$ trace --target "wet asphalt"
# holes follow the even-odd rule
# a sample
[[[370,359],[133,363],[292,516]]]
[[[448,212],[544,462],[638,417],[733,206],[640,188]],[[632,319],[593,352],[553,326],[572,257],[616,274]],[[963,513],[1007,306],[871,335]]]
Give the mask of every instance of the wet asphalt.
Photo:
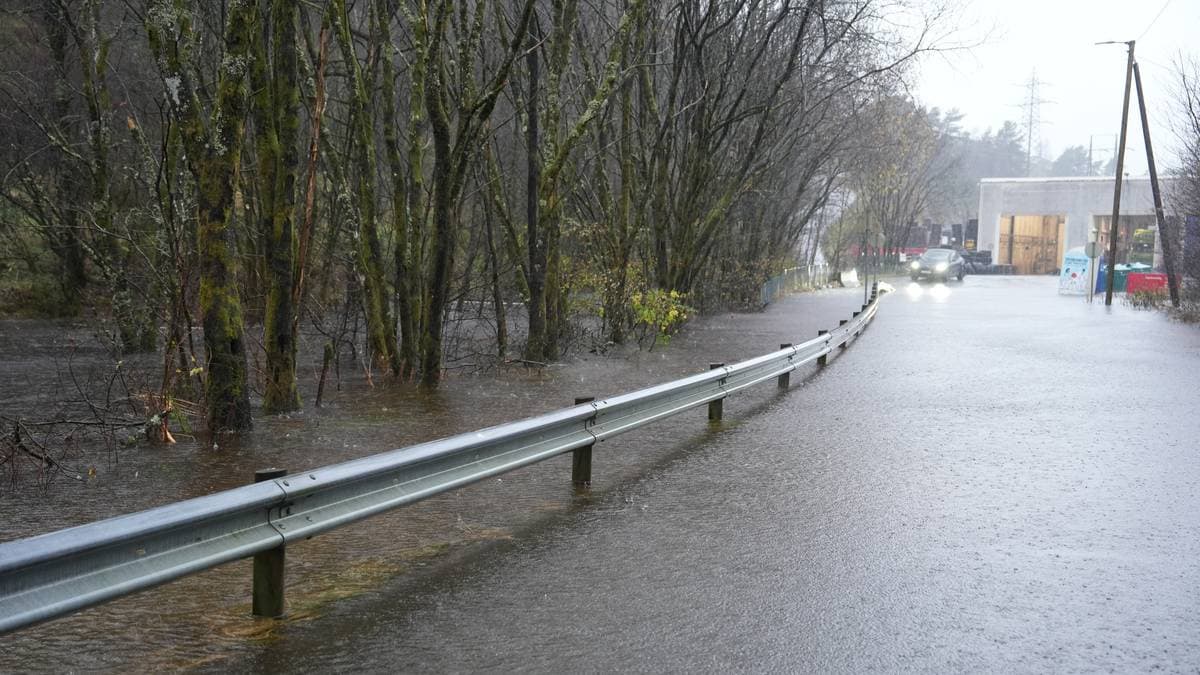
[[[1200,331],[1152,313],[1057,295],[1055,278],[969,276],[963,284],[897,284],[866,333],[825,367],[797,371],[786,393],[768,383],[727,400],[724,422],[708,426],[702,409],[596,446],[592,491],[570,490],[568,456],[442,496],[289,549],[290,620],[279,624],[246,620],[249,565],[238,563],[0,639],[0,671],[193,670],[232,672],[582,672],[1151,671],[1195,672],[1200,666],[1200,416]],[[349,390],[345,406],[317,420],[265,420],[244,447],[219,455],[181,446],[164,454],[127,456],[83,494],[65,486],[38,501],[8,496],[10,537],[138,508],[240,482],[251,468],[276,457],[304,467],[550,409],[574,395],[613,393],[694,372],[709,360],[732,362],[814,334],[858,306],[854,290],[789,297],[761,314],[706,317],[663,349],[622,359],[588,357],[558,371],[491,382],[459,380],[438,401],[418,400],[402,389]],[[153,476],[156,492],[138,491],[138,476]]]
[[[341,604],[316,621],[291,627],[275,642],[223,668],[266,670],[357,669],[372,671],[695,671],[848,672],[881,671],[1195,671],[1200,665],[1200,418],[1196,413],[1200,375],[1200,332],[1151,313],[1058,296],[1054,278],[970,277],[960,285],[898,285],[862,338],[821,372],[793,379],[792,391],[728,411],[722,426],[665,452],[654,464],[588,500],[420,579],[398,581]]]

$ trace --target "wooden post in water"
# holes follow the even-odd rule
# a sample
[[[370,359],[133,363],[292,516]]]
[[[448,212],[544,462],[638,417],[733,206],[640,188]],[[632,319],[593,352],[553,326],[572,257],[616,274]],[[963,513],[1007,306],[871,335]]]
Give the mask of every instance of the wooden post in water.
[[[721,420],[723,416],[723,399],[718,399],[708,403],[708,420],[711,422]],[[724,367],[725,363],[709,363],[710,371]]]
[[[593,444],[589,444],[572,451],[572,483],[578,487],[586,487],[591,485]],[[594,397],[576,397],[573,402],[576,406],[594,401]]]
[[[787,390],[790,384],[790,372],[786,372],[778,376],[778,388]],[[794,345],[791,343],[781,343],[780,350],[790,348]]]
[[[281,545],[275,548],[255,554],[253,558],[252,611],[253,616],[272,618],[282,618],[285,613],[284,578],[285,568],[285,546]],[[271,468],[255,471],[254,483],[278,479],[288,474],[286,469]]]

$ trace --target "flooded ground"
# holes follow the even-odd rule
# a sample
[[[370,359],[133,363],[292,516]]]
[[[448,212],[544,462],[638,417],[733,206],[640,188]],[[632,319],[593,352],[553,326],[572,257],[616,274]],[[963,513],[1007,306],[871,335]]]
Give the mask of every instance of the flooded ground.
[[[320,618],[281,627],[277,639],[207,670],[534,671],[866,672],[871,671],[1096,672],[1193,671],[1200,660],[1200,465],[1197,461],[1200,332],[1152,314],[1056,296],[1053,278],[970,277],[960,286],[900,286],[860,342],[787,396],[748,397],[734,406],[720,430],[656,439],[651,463],[606,478],[592,500],[557,509],[481,549],[418,577],[399,577],[329,608]],[[619,453],[600,452],[601,466]]]
[[[786,395],[767,384],[727,401],[725,422],[710,427],[702,409],[597,446],[593,490],[579,495],[569,486],[569,457],[561,457],[288,548],[289,620],[249,620],[249,563],[244,561],[0,639],[0,671],[197,669],[210,672],[641,671],[1189,671],[1200,661],[1200,465],[1197,461],[1200,332],[1150,313],[1057,296],[1054,278],[970,277],[960,285],[898,285],[862,338],[823,370],[796,373]],[[452,381],[434,398],[404,387],[347,388],[328,412],[262,422],[237,448],[174,447],[128,453],[86,485],[56,485],[40,499],[4,497],[4,539],[237,485],[261,465],[312,466],[552,409],[576,396],[623,391],[761,352],[814,334],[862,301],[854,290],[793,296],[762,314],[711,316],[661,350],[626,360],[592,357],[544,372]]]
[[[244,664],[283,640],[288,628],[314,622],[351,598],[371,596],[392,583],[418,583],[470,563],[485,552],[509,546],[578,513],[603,512],[625,486],[721,432],[706,425],[703,409],[605,444],[597,450],[593,491],[577,495],[570,484],[569,456],[463,489],[288,549],[289,620],[283,622],[249,620],[249,561],[241,562],[0,639],[0,672],[30,670],[151,669]],[[376,377],[374,386],[348,375],[340,391],[327,393],[327,407],[288,416],[258,419],[255,430],[238,443],[219,442],[217,448],[185,440],[177,445],[97,451],[74,458],[85,480],[57,479],[45,490],[29,485],[0,485],[0,542],[243,485],[259,467],[281,466],[298,471],[569,406],[575,396],[616,394],[707,369],[709,362],[732,362],[771,351],[782,342],[798,342],[845,317],[862,302],[858,288],[793,295],[760,314],[725,314],[698,319],[665,348],[601,356],[588,353],[546,369],[509,368],[488,375],[451,377],[437,393]],[[62,376],[69,362],[78,373],[107,357],[83,327],[11,320],[0,326],[0,409],[39,412],[58,389],[72,389]],[[750,414],[778,396],[771,386],[763,386],[729,401],[726,415]],[[306,384],[310,399],[317,373],[311,369]]]

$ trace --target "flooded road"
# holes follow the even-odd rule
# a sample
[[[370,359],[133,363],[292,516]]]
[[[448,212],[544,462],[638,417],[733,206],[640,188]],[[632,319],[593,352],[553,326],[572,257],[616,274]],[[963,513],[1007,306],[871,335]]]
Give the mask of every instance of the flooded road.
[[[249,621],[249,562],[240,562],[0,640],[0,671],[194,668],[211,671],[578,671],[1151,670],[1189,670],[1200,660],[1200,482],[1198,397],[1200,332],[1153,314],[1057,296],[1054,278],[969,277],[960,285],[897,285],[868,331],[823,371],[798,371],[786,396],[767,384],[726,401],[724,423],[707,426],[702,409],[596,446],[593,490],[577,495],[569,485],[570,457],[562,457],[288,548],[289,620]],[[763,314],[712,316],[660,350],[625,361],[597,356],[541,373],[456,379],[433,400],[401,387],[347,388],[330,411],[262,422],[242,447],[220,451],[183,446],[132,454],[85,486],[53,487],[35,509],[24,499],[4,498],[1,540],[238,484],[261,465],[314,466],[559,407],[573,397],[624,391],[799,341],[843,317],[862,300],[853,290],[793,296]]]
[[[236,444],[224,441],[216,448],[181,437],[179,445],[95,450],[69,458],[86,479],[78,482],[60,476],[44,492],[35,486],[0,483],[0,542],[243,485],[259,467],[281,466],[298,471],[570,406],[575,396],[620,393],[707,369],[709,362],[732,362],[773,350],[781,343],[809,338],[859,306],[861,289],[819,291],[786,299],[764,313],[715,315],[695,321],[666,348],[606,355],[577,354],[566,363],[539,370],[516,367],[489,375],[452,377],[435,393],[377,378],[374,388],[350,374],[339,392],[326,391],[326,408],[288,416],[257,419],[254,431]],[[499,543],[520,539],[523,532],[595,503],[623,481],[643,475],[674,452],[685,452],[710,434],[702,410],[613,441],[596,461],[596,487],[590,495],[576,495],[571,486],[569,455],[323,536],[288,550],[288,622],[249,621],[249,561],[240,562],[0,639],[0,672],[103,669],[114,670],[180,668],[229,663],[232,656],[252,654],[279,640],[284,628],[322,616],[344,599],[372,592],[388,581],[420,579]],[[105,355],[85,327],[44,322],[0,321],[0,414],[46,414],[48,401],[63,392],[68,350],[74,352],[71,363],[81,379],[89,364],[105,364]],[[738,398],[748,405],[772,399],[776,390],[764,386]],[[312,369],[302,379],[310,401],[317,375]]]

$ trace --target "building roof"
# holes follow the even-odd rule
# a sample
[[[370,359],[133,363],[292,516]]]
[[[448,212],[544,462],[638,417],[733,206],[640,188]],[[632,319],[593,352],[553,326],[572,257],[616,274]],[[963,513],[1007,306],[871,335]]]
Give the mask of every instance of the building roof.
[[[1049,183],[1060,182],[1064,183],[1075,182],[1110,182],[1114,180],[1114,176],[1085,176],[1081,177],[997,177],[980,179],[980,183],[1000,183],[1004,182],[1017,183]],[[1148,181],[1150,176],[1145,175],[1141,176],[1128,176],[1123,179],[1126,181]],[[1173,178],[1160,176],[1160,181],[1169,181]]]

